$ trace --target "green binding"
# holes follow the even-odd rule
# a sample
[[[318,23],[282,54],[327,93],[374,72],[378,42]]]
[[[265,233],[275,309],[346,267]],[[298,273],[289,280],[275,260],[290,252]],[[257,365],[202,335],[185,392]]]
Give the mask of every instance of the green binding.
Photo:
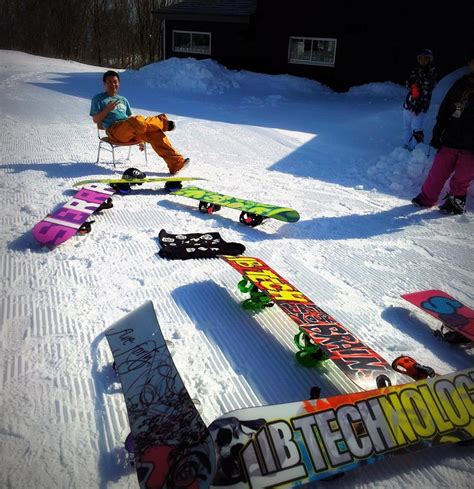
[[[255,312],[259,312],[266,307],[271,307],[275,304],[271,300],[265,293],[261,291],[253,284],[246,278],[244,278],[238,282],[238,287],[241,292],[250,294],[250,298],[244,300],[242,304],[244,309]]]
[[[296,359],[303,367],[320,367],[324,361],[328,359],[329,355],[322,349],[318,346],[311,342],[307,335],[301,330],[294,336],[294,342],[298,350],[295,354]]]

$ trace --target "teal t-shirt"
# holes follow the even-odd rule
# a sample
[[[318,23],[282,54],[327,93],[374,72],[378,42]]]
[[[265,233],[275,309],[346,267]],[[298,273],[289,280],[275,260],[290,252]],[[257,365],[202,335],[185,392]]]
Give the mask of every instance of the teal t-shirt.
[[[92,99],[91,104],[90,115],[92,116],[103,110],[108,103],[115,100],[119,100],[120,102],[105,118],[102,123],[105,129],[109,127],[113,124],[120,121],[125,120],[132,115],[132,112],[128,100],[124,97],[119,95],[109,96],[106,92],[95,95]]]

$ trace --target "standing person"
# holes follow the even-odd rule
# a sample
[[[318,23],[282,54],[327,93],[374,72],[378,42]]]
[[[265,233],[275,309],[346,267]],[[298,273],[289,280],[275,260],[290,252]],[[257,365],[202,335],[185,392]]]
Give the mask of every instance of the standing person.
[[[90,111],[93,121],[97,124],[101,123],[106,130],[108,136],[115,141],[124,143],[134,140],[150,143],[155,151],[167,164],[170,174],[175,174],[189,162],[189,158],[184,158],[173,146],[164,133],[175,129],[175,123],[169,120],[165,114],[148,117],[140,115],[133,115],[128,101],[125,97],[118,95],[120,84],[119,74],[114,71],[107,71],[103,76],[105,92],[97,94],[92,98]]]
[[[437,79],[435,67],[433,63],[433,54],[431,50],[427,49],[422,49],[417,54],[417,65],[411,70],[410,75],[406,83],[406,87],[408,91],[403,107],[404,135],[403,147],[411,151],[418,143],[422,143],[424,139],[423,125],[426,113],[429,108],[433,89],[436,84]]]
[[[463,76],[454,83],[444,98],[439,109],[430,145],[438,150],[436,154],[431,168],[418,196],[411,200],[413,204],[423,207],[430,207],[436,204],[446,181],[450,178],[448,194],[444,197],[445,203],[439,207],[441,212],[449,214],[462,214],[465,210],[466,197],[468,188],[474,177],[474,50],[468,56],[469,73]]]

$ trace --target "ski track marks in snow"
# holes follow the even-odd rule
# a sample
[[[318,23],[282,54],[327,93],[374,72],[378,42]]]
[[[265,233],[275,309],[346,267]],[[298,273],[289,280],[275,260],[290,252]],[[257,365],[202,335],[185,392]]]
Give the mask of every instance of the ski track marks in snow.
[[[245,297],[235,287],[241,276],[221,260],[166,261],[158,257],[158,232],[163,228],[172,233],[218,231],[226,241],[242,242],[247,248],[246,254],[260,258],[389,361],[405,352],[443,373],[472,364],[472,351],[436,341],[431,331],[440,324],[399,298],[402,293],[438,287],[473,306],[472,216],[442,217],[436,210],[418,211],[386,186],[377,190],[365,171],[372,153],[355,157],[341,141],[352,136],[341,125],[337,145],[318,145],[318,117],[329,118],[327,128],[338,124],[323,96],[314,95],[319,113],[309,116],[312,92],[304,96],[308,111],[291,99],[291,84],[283,100],[273,93],[218,98],[200,94],[197,100],[180,93],[150,91],[137,80],[127,95],[132,103],[140,95],[146,113],[167,112],[178,126],[169,139],[192,163],[184,175],[207,178],[197,186],[231,195],[294,208],[300,212],[302,220],[291,225],[268,219],[261,228],[251,229],[238,224],[238,211],[224,208],[215,215],[199,214],[196,201],[167,195],[156,185],[143,185],[127,196],[113,196],[114,207],[93,216],[92,234],[71,239],[53,251],[37,246],[30,231],[35,223],[73,197],[73,181],[94,176],[105,179],[134,165],[152,176],[166,176],[166,166],[150,151],[147,166],[141,153],[132,148],[131,162],[124,161],[128,149],[117,149],[118,165],[114,168],[106,152],[97,166],[97,133],[88,116],[90,91],[100,91],[102,68],[2,51],[0,74],[2,116],[0,134],[1,275],[0,326],[0,430],[0,487],[76,488],[93,487],[121,489],[136,487],[135,470],[126,464],[123,444],[129,430],[126,409],[103,330],[146,301],[152,299],[164,336],[173,342],[173,357],[192,397],[199,399],[204,420],[208,423],[223,413],[248,406],[305,399],[312,385],[320,385],[324,397],[357,389],[330,361],[319,371],[301,368],[294,359],[296,325],[276,306],[254,316],[239,305]],[[424,452],[415,458],[409,454],[368,466],[327,485],[344,488],[468,487],[474,473],[473,448],[453,446]],[[373,168],[378,180],[391,182],[384,173],[405,154],[371,146],[380,152],[382,164]],[[355,112],[348,102],[338,103],[356,122],[379,119]],[[366,130],[375,139],[379,127],[371,127]]]

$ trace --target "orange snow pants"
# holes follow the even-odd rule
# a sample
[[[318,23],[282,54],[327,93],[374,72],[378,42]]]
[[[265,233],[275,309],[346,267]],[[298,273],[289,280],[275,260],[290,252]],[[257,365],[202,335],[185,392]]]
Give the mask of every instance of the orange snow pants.
[[[184,163],[184,157],[176,151],[169,140],[164,133],[168,128],[168,118],[164,113],[156,116],[145,117],[140,115],[132,116],[126,120],[115,123],[107,129],[107,133],[110,138],[120,142],[128,142],[134,140],[150,143],[154,150],[166,163],[171,174],[173,174],[180,170]]]

